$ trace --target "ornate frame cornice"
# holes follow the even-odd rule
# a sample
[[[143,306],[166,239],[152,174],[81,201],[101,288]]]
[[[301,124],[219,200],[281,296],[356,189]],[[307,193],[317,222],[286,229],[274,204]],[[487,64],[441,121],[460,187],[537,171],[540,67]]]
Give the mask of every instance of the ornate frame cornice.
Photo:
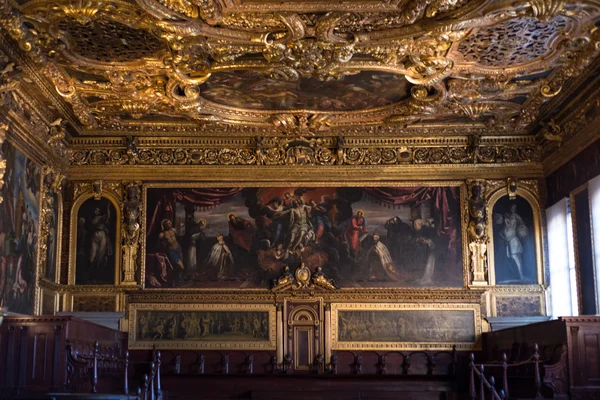
[[[6,33],[0,29],[0,48],[18,65],[22,67],[27,76],[29,76],[35,84],[41,95],[51,103],[58,111],[62,117],[66,118],[76,131],[79,131],[80,125],[71,108],[57,93],[54,86],[42,75],[38,71],[34,66],[34,63],[28,57],[24,57],[15,47],[14,42],[8,38]]]

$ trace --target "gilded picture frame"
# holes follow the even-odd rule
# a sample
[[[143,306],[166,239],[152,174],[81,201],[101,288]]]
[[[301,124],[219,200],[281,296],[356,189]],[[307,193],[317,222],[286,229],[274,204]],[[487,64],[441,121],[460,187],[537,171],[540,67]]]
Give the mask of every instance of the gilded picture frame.
[[[276,306],[272,304],[231,304],[209,303],[200,304],[136,303],[129,303],[129,349],[151,349],[154,345],[161,349],[227,350],[276,350],[277,346],[276,319]],[[172,340],[157,338],[157,326],[161,323],[166,325],[174,323],[172,321],[178,322],[180,331],[177,336]],[[151,333],[152,337],[141,332],[142,318],[149,318]],[[189,322],[198,317],[193,334],[186,338],[193,324],[186,324],[186,317]],[[256,327],[253,322],[259,318],[260,326]],[[263,335],[256,334],[259,330]],[[164,336],[169,336],[166,330]],[[248,330],[244,325],[249,324]],[[161,318],[163,322],[157,323]]]
[[[544,285],[544,270],[542,220],[541,209],[537,194],[530,187],[520,186],[516,194],[517,198],[526,201],[531,208],[533,219],[533,230],[532,234],[534,243],[535,271],[535,282],[528,282],[507,284],[497,283],[497,269],[495,251],[495,241],[502,240],[494,235],[494,207],[499,201],[504,199],[508,196],[506,187],[499,188],[490,193],[487,200],[487,219],[488,217],[487,231],[489,242],[487,247],[488,251],[489,281],[492,286],[513,286],[531,287],[537,285],[537,289]]]
[[[480,304],[466,303],[358,303],[333,303],[331,307],[331,349],[335,351],[376,350],[398,351],[407,350],[451,350],[455,345],[457,350],[469,351],[481,349],[481,342],[482,324]],[[398,333],[399,325],[394,324],[393,333],[399,340],[391,340],[382,333],[373,334],[378,340],[349,337],[343,332],[345,328],[341,318],[346,316],[368,320],[367,324],[375,325],[374,320],[380,318],[395,320],[399,315],[405,322],[407,318],[419,319],[430,324],[428,327],[416,326],[407,321],[402,329],[402,334]],[[455,325],[445,328],[435,324],[442,320]],[[415,329],[413,336],[426,339],[406,340],[411,334],[410,329]],[[456,335],[443,330],[447,328],[454,331],[463,330]],[[469,337],[469,340],[452,340],[458,337]],[[358,335],[366,336],[364,328]],[[471,323],[465,327],[463,321],[467,320]],[[445,336],[443,340],[436,340],[435,335],[440,339]]]
[[[410,287],[391,288],[387,287],[369,287],[363,289],[374,290],[387,290],[394,291],[407,289],[428,291],[450,289],[467,289],[469,276],[468,240],[466,230],[467,226],[465,222],[468,211],[464,206],[467,197],[465,181],[456,180],[423,181],[419,182],[396,180],[383,183],[371,181],[354,181],[350,182],[332,181],[310,182],[302,181],[293,181],[283,184],[275,182],[255,181],[245,181],[205,182],[154,182],[142,184],[142,199],[141,232],[147,232],[147,223],[149,210],[148,197],[148,189],[226,188],[236,187],[247,188],[290,187],[339,188],[379,187],[383,186],[388,187],[408,188],[425,187],[457,187],[459,194],[458,214],[460,219],[460,240],[460,249],[463,255],[461,262],[462,270],[462,282],[460,286]],[[140,241],[140,283],[143,289],[155,291],[168,289],[147,287],[145,278],[147,270],[146,255],[148,245],[144,236]],[[217,288],[192,288],[178,287],[177,290],[190,291],[211,291]],[[263,288],[248,288],[244,290],[259,291],[267,291],[268,287]],[[359,291],[364,288],[353,288],[353,290]],[[218,290],[235,290],[235,289],[222,289]]]

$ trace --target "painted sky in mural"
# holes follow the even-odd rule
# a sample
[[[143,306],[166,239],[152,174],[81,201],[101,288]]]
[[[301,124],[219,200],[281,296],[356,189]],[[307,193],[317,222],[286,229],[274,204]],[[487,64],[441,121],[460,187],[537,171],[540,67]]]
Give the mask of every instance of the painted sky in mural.
[[[253,71],[216,72],[201,87],[201,96],[213,102],[234,107],[254,109],[275,110],[306,109],[313,110],[348,111],[374,108],[384,106],[407,99],[409,95],[410,85],[402,75],[379,72],[362,72],[355,75],[344,76],[338,80],[322,81],[315,78],[301,78],[295,81],[273,79]]]
[[[288,265],[292,271],[302,263],[314,271],[319,267],[341,287],[463,287],[460,215],[458,187],[373,188],[352,188],[270,187],[266,188],[215,188],[189,189],[149,188],[147,193],[146,250],[146,287],[153,288],[268,288]]]
[[[0,207],[0,299],[2,305],[7,307],[12,312],[33,314],[38,238],[38,224],[40,185],[40,168],[22,153],[7,142],[3,146],[3,153],[7,162],[7,166],[2,191],[4,200]]]

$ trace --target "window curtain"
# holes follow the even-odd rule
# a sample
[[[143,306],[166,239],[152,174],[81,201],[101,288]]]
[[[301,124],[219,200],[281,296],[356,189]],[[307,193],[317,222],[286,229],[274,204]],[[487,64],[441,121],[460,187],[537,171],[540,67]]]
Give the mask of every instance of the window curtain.
[[[146,233],[146,238],[159,234],[161,227],[161,221],[166,218],[171,219],[174,215],[177,202],[187,205],[200,207],[205,210],[215,207],[236,196],[241,193],[242,188],[205,188],[201,189],[165,189],[160,192],[158,198],[152,198],[149,193],[148,205],[155,204],[154,209],[150,210],[151,214]]]
[[[592,247],[594,255],[595,276],[596,290],[596,299],[600,302],[600,276],[600,176],[599,176],[589,181],[588,188],[589,194],[592,225]],[[600,304],[598,304],[598,308],[600,311]]]
[[[570,266],[574,264],[571,261],[572,252],[569,249],[569,230],[570,230],[568,214],[568,203],[566,197],[546,210],[548,234],[548,244],[549,254],[551,311],[552,317],[577,315],[577,303],[576,282],[572,279]]]

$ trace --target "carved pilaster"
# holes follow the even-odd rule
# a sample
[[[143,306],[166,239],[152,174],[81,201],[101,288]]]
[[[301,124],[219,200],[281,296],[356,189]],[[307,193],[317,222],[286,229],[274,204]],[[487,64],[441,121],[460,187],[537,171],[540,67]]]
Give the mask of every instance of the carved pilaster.
[[[471,284],[479,286],[488,284],[487,277],[487,246],[488,238],[486,233],[487,217],[486,206],[484,196],[486,184],[486,180],[467,180],[469,196],[468,203],[468,224],[467,229],[469,241],[469,248],[471,259]]]
[[[4,184],[4,176],[6,169],[6,161],[2,149],[8,127],[6,124],[0,124],[0,189],[1,189]],[[0,191],[0,203],[4,202],[3,201],[2,192]]]
[[[134,182],[123,182],[122,222],[122,230],[123,268],[124,276],[121,284],[130,285],[136,285],[135,275],[138,265],[138,257],[140,229],[141,201],[141,186],[142,182],[136,181]]]
[[[55,204],[57,198],[56,194],[62,190],[65,179],[65,176],[48,165],[42,166],[43,181],[41,197],[42,197],[40,220],[39,255],[39,272],[38,276],[44,276],[44,266],[46,263],[48,240],[50,235],[54,235],[54,240],[58,240],[58,226],[59,222],[55,217],[54,210],[59,205]],[[52,281],[56,281],[56,276],[53,276]]]

